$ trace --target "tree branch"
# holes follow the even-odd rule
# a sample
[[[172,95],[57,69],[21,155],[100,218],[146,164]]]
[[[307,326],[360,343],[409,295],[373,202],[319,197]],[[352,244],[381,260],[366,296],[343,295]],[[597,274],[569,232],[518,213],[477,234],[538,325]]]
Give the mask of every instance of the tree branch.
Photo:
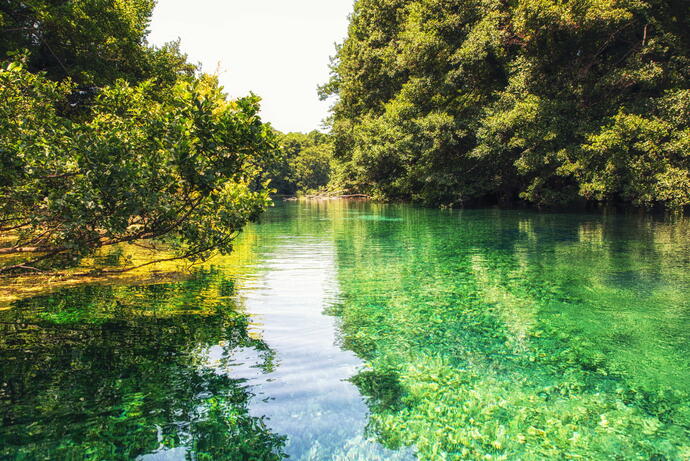
[[[74,276],[85,276],[97,274],[117,274],[129,272],[140,268],[159,263],[187,259],[211,250],[218,245],[212,245],[200,249],[188,252],[183,255],[167,258],[158,259],[134,266],[128,268],[97,270],[89,272],[77,274]],[[235,234],[221,241],[221,245],[227,242],[236,238],[237,234]]]
[[[14,265],[5,267],[0,267],[0,274],[14,271],[18,269],[26,269],[27,267],[35,265],[37,263],[55,256],[68,250],[63,248],[48,253],[32,260]]]
[[[32,223],[29,221],[18,225],[7,227],[0,227],[0,232],[5,232],[19,229],[27,226]]]

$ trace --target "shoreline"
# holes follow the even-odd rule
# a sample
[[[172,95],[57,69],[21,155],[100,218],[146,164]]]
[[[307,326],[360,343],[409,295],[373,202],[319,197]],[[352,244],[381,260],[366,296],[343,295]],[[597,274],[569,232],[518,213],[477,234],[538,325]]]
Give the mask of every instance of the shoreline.
[[[372,198],[368,195],[364,194],[332,195],[315,194],[313,195],[291,196],[278,196],[275,198],[280,198],[284,201],[314,200],[329,200],[350,199],[369,200]]]

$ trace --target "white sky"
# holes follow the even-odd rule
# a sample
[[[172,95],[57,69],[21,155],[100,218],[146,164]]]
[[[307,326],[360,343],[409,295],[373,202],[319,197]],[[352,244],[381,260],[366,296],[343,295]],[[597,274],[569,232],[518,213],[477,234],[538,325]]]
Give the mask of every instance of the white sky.
[[[191,62],[200,62],[204,71],[213,72],[220,68],[220,82],[231,97],[245,96],[251,91],[262,97],[262,119],[283,132],[319,129],[331,103],[319,101],[315,87],[328,81],[329,56],[334,54],[334,43],[342,41],[346,34],[348,14],[352,11],[353,0],[159,0],[153,15],[149,41],[157,46],[180,37],[182,50],[187,53]]]

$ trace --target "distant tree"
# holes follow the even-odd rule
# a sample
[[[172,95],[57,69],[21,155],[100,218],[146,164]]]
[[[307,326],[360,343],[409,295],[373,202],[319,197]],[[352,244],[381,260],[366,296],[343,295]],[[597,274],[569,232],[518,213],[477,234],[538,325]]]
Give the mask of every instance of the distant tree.
[[[333,146],[330,136],[316,131],[305,134],[296,132],[284,134],[278,134],[280,148],[277,160],[270,168],[271,185],[281,194],[292,195],[298,192],[307,192],[324,190],[331,180],[331,170]]]

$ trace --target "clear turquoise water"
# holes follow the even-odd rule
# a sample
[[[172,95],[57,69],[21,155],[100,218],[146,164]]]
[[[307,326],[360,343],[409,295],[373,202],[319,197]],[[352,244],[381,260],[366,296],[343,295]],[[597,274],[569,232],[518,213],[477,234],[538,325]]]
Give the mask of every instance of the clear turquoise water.
[[[279,204],[238,240],[235,254],[194,270],[189,280],[140,286],[90,285],[23,300],[0,314],[0,459],[272,460],[543,459],[690,459],[690,223],[637,216],[485,210],[447,211],[343,201]]]

